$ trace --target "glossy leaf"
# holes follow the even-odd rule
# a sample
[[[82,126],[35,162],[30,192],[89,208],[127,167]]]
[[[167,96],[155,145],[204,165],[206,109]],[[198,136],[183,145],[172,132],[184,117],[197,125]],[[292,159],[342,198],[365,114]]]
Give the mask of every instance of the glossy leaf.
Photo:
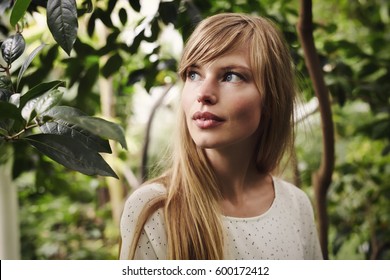
[[[108,153],[112,153],[108,140],[104,140],[101,138],[84,129],[70,123],[66,122],[62,120],[52,120],[54,121],[47,122],[40,127],[41,132],[47,134],[54,134],[67,136],[78,140],[82,142],[86,146],[90,149],[97,152]]]
[[[63,94],[61,91],[57,90],[53,90],[53,91],[48,92],[43,95],[33,99],[29,100],[26,105],[22,108],[22,115],[24,119],[28,122],[34,118],[37,114],[39,116],[51,108],[58,104],[61,99]]]
[[[5,76],[0,76],[0,89],[3,89],[12,90],[12,83],[11,79],[7,76],[3,75]]]
[[[120,143],[123,148],[127,149],[127,145],[123,129],[122,127],[114,123],[107,121],[103,119],[94,117],[86,116],[82,116],[78,117],[73,117],[69,119],[69,121],[80,126],[81,127],[88,130],[101,137],[105,139],[111,139],[116,141]]]
[[[32,51],[23,64],[20,70],[19,71],[16,86],[16,91],[18,91],[20,81],[28,67],[37,54],[46,46],[46,44],[42,44]]]
[[[19,109],[20,104],[20,100],[21,94],[17,93],[15,93],[11,95],[8,101],[10,103],[18,107]]]
[[[65,86],[65,84],[63,81],[55,80],[57,81],[53,81],[45,83],[38,84],[38,85],[34,87],[23,95],[21,96],[20,101],[20,107],[23,108],[28,101],[33,99],[53,89],[55,89],[61,86]]]
[[[30,120],[34,118],[36,114],[33,114],[37,102],[37,98],[30,100],[22,107],[21,114],[24,120],[28,123],[30,122]]]
[[[0,101],[3,101],[8,102],[10,97],[12,94],[12,92],[7,89],[1,88],[0,89]]]
[[[109,176],[118,178],[114,171],[111,168],[103,159],[100,154],[84,145],[82,142],[74,138],[66,136],[53,134],[38,134],[26,137],[25,139],[39,151],[59,163],[70,169],[75,170],[87,175],[94,175]]]
[[[63,95],[63,92],[62,92],[57,89],[54,90],[49,92],[39,97],[36,104],[35,109],[37,115],[40,115],[53,107],[59,103]]]
[[[87,115],[79,109],[68,106],[56,106],[56,107],[49,110],[44,113],[43,116],[45,116],[49,117],[53,119],[60,120],[58,119],[68,120],[72,118],[72,117],[85,116]]]
[[[112,152],[108,141],[103,139],[89,131],[80,127],[69,122],[63,119],[70,119],[73,117],[82,116],[86,116],[83,112],[75,108],[70,107],[66,106],[57,106],[44,113],[44,118],[45,116],[53,120],[46,123],[40,127],[41,131],[48,134],[55,134],[66,135],[78,139],[91,149],[92,149],[98,152],[110,153]]]
[[[25,41],[23,37],[20,33],[17,33],[14,35],[9,36],[6,40],[4,40],[1,46],[1,50],[4,61],[9,65],[11,65],[13,61],[14,61],[21,56],[25,49]]]
[[[24,15],[26,13],[27,9],[31,2],[31,0],[16,0],[12,10],[10,18],[10,22],[12,26],[15,26],[18,22]]]
[[[54,38],[64,51],[69,55],[72,49],[77,36],[78,25],[77,16],[77,11],[76,2],[73,0],[52,0],[47,2],[47,23],[50,30]]]

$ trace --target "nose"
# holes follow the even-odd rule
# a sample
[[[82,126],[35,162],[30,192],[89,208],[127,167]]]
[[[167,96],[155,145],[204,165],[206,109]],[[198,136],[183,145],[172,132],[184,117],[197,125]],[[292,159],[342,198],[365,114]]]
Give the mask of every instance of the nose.
[[[218,102],[217,93],[217,87],[211,79],[205,79],[199,88],[197,101],[205,105],[213,105]]]

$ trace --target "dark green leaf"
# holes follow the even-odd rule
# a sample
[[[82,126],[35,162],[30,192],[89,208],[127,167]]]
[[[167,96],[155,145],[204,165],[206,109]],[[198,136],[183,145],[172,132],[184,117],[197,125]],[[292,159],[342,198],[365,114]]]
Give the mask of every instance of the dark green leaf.
[[[173,2],[160,2],[159,11],[160,16],[165,25],[171,23],[175,24],[177,19],[177,14],[178,14],[177,10],[177,6],[175,2],[171,1]]]
[[[78,25],[77,16],[77,9],[75,0],[52,0],[47,2],[47,23],[50,30],[54,38],[64,51],[69,55],[72,49],[77,36]]]
[[[84,116],[86,116],[86,114],[80,110],[79,109],[68,106],[57,106],[47,111],[43,114],[43,116],[47,116],[53,119],[62,119],[67,120],[73,117]]]
[[[91,16],[88,21],[87,26],[87,32],[90,37],[92,37],[95,29],[96,14],[94,13],[92,13]]]
[[[37,54],[46,46],[46,44],[42,44],[32,51],[23,64],[18,74],[17,82],[16,87],[16,91],[18,91],[20,81],[28,67]]]
[[[85,73],[81,78],[79,74],[79,86],[78,91],[80,95],[81,96],[86,94],[87,96],[92,90],[93,86],[95,86],[99,76],[99,65],[98,63],[94,63],[88,69],[87,68]]]
[[[15,26],[18,22],[24,15],[28,7],[31,2],[31,0],[16,0],[16,1],[12,10],[10,18],[10,22],[12,26]]]
[[[1,50],[4,61],[9,65],[11,65],[13,61],[14,61],[21,56],[25,49],[25,41],[23,37],[20,33],[16,33],[15,35],[12,35],[5,40],[3,42],[1,46]]]
[[[129,0],[129,2],[131,6],[136,12],[140,12],[141,8],[140,1],[138,0]]]
[[[98,152],[107,153],[111,153],[112,151],[109,144],[108,140],[104,140],[101,138],[93,134],[87,130],[81,128],[76,125],[74,125],[62,120],[52,120],[54,121],[47,122],[40,127],[41,133],[50,134],[55,134],[67,136],[74,138],[81,142],[90,149]]]
[[[66,106],[56,106],[44,113],[44,118],[45,116],[53,120],[41,126],[41,130],[43,133],[56,134],[67,135],[74,138],[78,138],[82,142],[91,149],[95,150],[98,152],[111,153],[111,149],[107,140],[102,139],[91,132],[71,123],[65,120],[71,119],[72,117],[85,116],[85,113],[75,108],[70,107]]]
[[[32,135],[24,138],[39,151],[59,163],[70,169],[75,170],[87,175],[93,175],[110,176],[118,178],[114,171],[111,168],[104,160],[99,153],[90,149],[81,142],[71,137],[61,135],[49,134],[40,134],[36,135]]]
[[[96,17],[102,21],[105,26],[110,28],[114,28],[114,26],[111,19],[111,13],[107,13],[107,12],[102,10],[101,8],[97,8],[94,12],[95,15],[96,13]]]
[[[10,97],[12,94],[12,92],[10,90],[2,88],[0,88],[0,101],[3,101],[8,102]]]
[[[116,53],[108,59],[108,60],[105,64],[102,69],[102,73],[104,77],[108,78],[109,77],[116,72],[117,72],[122,65],[123,64],[123,60],[121,56],[117,53]]]
[[[57,89],[54,90],[49,92],[39,97],[36,104],[35,109],[37,115],[40,115],[53,107],[59,103],[63,95],[63,92],[62,92]]]
[[[65,84],[63,81],[55,80],[57,81],[53,81],[45,83],[38,84],[38,85],[34,87],[23,95],[21,96],[20,101],[20,108],[23,108],[28,101],[33,99],[53,89],[55,89],[61,86],[65,86]]]
[[[61,91],[57,90],[53,90],[53,91],[48,92],[43,95],[33,99],[29,100],[26,104],[22,109],[22,115],[24,119],[28,122],[33,119],[36,115],[41,115],[48,110],[58,104],[61,99],[63,94]]]
[[[93,133],[105,139],[111,139],[116,141],[120,143],[123,148],[127,149],[127,145],[124,133],[122,127],[117,124],[107,121],[103,119],[94,117],[86,116],[82,116],[78,117],[73,117],[69,119],[70,122],[78,125],[83,128],[88,130]]]
[[[12,83],[11,79],[7,76],[4,75],[0,76],[0,89],[3,89],[12,90]]]
[[[108,0],[107,10],[106,10],[108,14],[112,14],[113,11],[117,3],[117,0]]]
[[[126,10],[123,8],[122,7],[119,11],[119,18],[123,26],[124,25],[125,25],[127,21],[127,17],[128,18]]]
[[[8,119],[12,119],[24,122],[19,109],[14,105],[10,103],[6,102],[0,101],[0,118],[1,120]]]

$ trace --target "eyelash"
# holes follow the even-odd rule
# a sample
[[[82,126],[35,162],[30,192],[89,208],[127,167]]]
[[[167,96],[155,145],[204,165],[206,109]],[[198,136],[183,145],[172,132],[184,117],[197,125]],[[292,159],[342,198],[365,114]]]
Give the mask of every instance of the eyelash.
[[[191,75],[196,74],[194,75],[199,75],[196,71],[190,70],[188,70],[186,74],[187,79],[189,79],[194,80],[192,79],[191,79]]]
[[[246,77],[245,79],[244,75],[241,74],[233,71],[226,71],[223,76],[223,81],[228,81],[226,80],[229,75],[234,75],[238,77],[241,81],[246,81]]]
[[[241,74],[233,71],[226,71],[222,76],[222,80],[223,82],[227,82],[227,77],[230,75],[234,75],[238,77],[241,81],[247,81],[247,80],[244,75]],[[187,79],[188,79],[195,80],[190,77],[195,74],[195,75],[199,75],[199,73],[193,70],[188,70],[186,74]]]

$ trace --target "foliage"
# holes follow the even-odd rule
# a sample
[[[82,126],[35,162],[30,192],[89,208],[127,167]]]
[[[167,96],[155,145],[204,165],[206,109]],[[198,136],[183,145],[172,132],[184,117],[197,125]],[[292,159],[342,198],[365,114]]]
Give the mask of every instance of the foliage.
[[[45,174],[32,172],[25,173],[16,180],[19,190],[19,196],[24,205],[21,209],[21,232],[23,259],[112,259],[116,258],[118,250],[117,233],[117,227],[110,222],[111,218],[110,210],[106,205],[102,207],[99,194],[102,193],[104,184],[99,178],[92,178],[70,171],[59,165],[54,165],[45,159],[40,159],[38,163],[39,169],[45,170]]]
[[[12,82],[10,71],[14,62],[24,53],[26,43],[17,24],[17,32],[4,40],[1,45],[1,53],[6,65],[0,65],[0,71],[6,75],[0,75],[0,120],[0,145],[20,141],[26,141],[44,154],[67,167],[89,175],[100,175],[118,177],[115,173],[99,154],[101,152],[112,153],[107,139],[113,139],[119,142],[126,148],[126,141],[121,127],[115,124],[99,118],[87,116],[79,110],[68,106],[58,106],[64,92],[58,89],[66,84],[62,81],[54,81],[46,82],[42,81],[24,93],[19,92],[19,84],[25,72],[34,58],[45,45],[39,45],[28,57],[20,68],[15,87]],[[73,45],[77,31],[76,5],[74,1],[51,1],[47,8],[48,25],[54,37],[69,55]],[[28,7],[24,1],[17,1],[11,14],[11,23],[16,24],[23,16]],[[38,127],[42,133],[30,133],[33,129]]]

